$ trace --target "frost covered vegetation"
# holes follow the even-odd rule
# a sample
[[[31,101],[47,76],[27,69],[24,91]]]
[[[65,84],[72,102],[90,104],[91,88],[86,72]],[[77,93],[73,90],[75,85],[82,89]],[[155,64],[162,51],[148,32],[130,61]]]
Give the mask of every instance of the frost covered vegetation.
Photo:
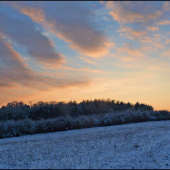
[[[152,106],[145,104],[141,104],[137,102],[136,104],[126,103],[118,101],[112,100],[96,99],[92,101],[86,100],[76,104],[76,101],[71,101],[67,103],[63,102],[42,102],[42,101],[32,104],[28,105],[21,102],[14,101],[9,103],[5,106],[0,109],[0,138],[19,136],[27,134],[31,134],[51,132],[62,131],[66,130],[86,128],[93,127],[106,126],[122,124],[140,122],[160,120],[170,120],[170,112],[165,110],[159,111],[154,111]]]
[[[165,121],[158,121],[135,123],[114,126],[96,127],[90,128],[49,133],[20,136],[16,138],[5,138],[0,140],[0,169],[170,169],[170,119]]]

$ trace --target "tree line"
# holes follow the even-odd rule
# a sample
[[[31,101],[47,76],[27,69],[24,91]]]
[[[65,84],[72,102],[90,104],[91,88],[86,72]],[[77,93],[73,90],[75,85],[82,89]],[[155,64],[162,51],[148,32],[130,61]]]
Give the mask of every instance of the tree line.
[[[148,111],[152,111],[153,107],[149,105],[142,103],[137,102],[133,104],[129,102],[126,103],[122,101],[106,99],[96,99],[92,100],[83,100],[82,102],[78,103],[74,100],[75,101],[63,102],[58,102],[54,101],[46,102],[40,101],[32,104],[31,101],[29,105],[21,101],[20,102],[16,101],[13,101],[6,104],[6,106],[2,106],[0,110],[0,121],[17,120],[29,119],[34,120],[46,119],[55,118],[68,115],[75,117],[76,116],[86,115],[103,114],[113,112],[113,113],[119,111],[125,111],[130,109],[133,110]]]

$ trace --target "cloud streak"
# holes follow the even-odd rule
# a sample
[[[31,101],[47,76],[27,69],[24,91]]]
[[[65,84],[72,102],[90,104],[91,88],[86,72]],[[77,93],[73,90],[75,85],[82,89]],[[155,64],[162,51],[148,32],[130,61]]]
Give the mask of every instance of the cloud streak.
[[[22,47],[26,48],[26,50],[30,56],[42,63],[47,64],[57,64],[62,63],[64,62],[63,57],[64,56],[56,52],[53,46],[51,41],[39,31],[37,30],[36,29],[32,21],[30,20],[25,20],[11,17],[1,12],[0,13],[0,33],[6,38],[11,40],[13,44],[17,44]]]
[[[81,69],[70,67],[64,66],[60,66],[56,68],[55,69],[60,70],[58,69],[65,70],[69,70],[81,72],[85,72],[98,73],[102,73],[106,74],[111,72],[97,70],[85,68],[81,68]],[[48,67],[43,67],[43,68],[51,70],[49,69],[53,69],[54,68]]]
[[[30,17],[33,21],[38,23],[42,25],[44,29],[49,31],[64,41],[69,43],[70,48],[75,50],[82,54],[92,57],[100,57],[104,56],[109,53],[109,49],[112,45],[105,35],[103,31],[96,30],[96,25],[91,19],[95,14],[89,9],[81,2],[50,2],[46,3],[46,2],[41,3],[39,2],[32,7],[25,3],[13,3],[13,6],[18,9],[22,13]],[[41,6],[41,9],[38,7]]]
[[[28,87],[34,89],[44,90],[48,90],[51,88],[64,88],[72,86],[81,86],[86,85],[90,82],[87,80],[83,80],[83,78],[79,80],[71,79],[63,79],[51,78],[43,76],[35,72],[28,68],[26,64],[23,61],[19,53],[13,50],[10,44],[7,42],[0,36],[0,61],[1,59],[0,68],[1,72],[0,73],[0,87],[2,88],[6,88],[19,86],[23,86]]]
[[[90,64],[91,64],[95,65],[96,63],[88,59],[83,57],[78,57],[81,59]]]

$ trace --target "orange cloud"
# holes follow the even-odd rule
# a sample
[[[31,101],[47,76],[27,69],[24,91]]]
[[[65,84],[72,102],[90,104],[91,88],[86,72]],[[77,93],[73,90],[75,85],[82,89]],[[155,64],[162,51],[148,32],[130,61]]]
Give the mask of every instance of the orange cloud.
[[[109,72],[102,71],[98,70],[86,69],[85,68],[83,69],[78,69],[70,67],[64,66],[59,66],[58,69],[72,70],[75,71],[81,71],[85,72],[83,71],[88,72],[101,73],[111,73]]]
[[[96,63],[92,61],[87,59],[87,58],[82,57],[78,57],[81,59],[87,62],[87,63],[95,65]]]
[[[163,62],[160,62],[158,63],[148,67],[149,70],[159,71],[163,72],[161,71],[166,72],[170,72],[169,65],[168,67],[167,63]]]
[[[144,52],[149,51],[151,52],[156,51],[160,49],[163,49],[165,47],[164,43],[161,42],[161,38],[162,38],[161,34],[153,34],[153,37],[152,38],[148,37],[145,37],[139,41],[141,42],[143,47],[141,47],[141,50],[146,51]],[[150,44],[148,47],[148,43],[150,43]]]
[[[119,30],[116,31],[119,32],[125,32],[127,37],[131,39],[139,39],[144,37],[147,33],[147,31],[136,31],[129,27],[123,27]]]
[[[159,28],[157,27],[147,27],[148,30],[153,31],[159,30]]]
[[[170,39],[167,39],[165,43],[168,44],[170,43]]]
[[[170,3],[169,2],[165,2],[163,5],[163,10],[166,11],[170,11]]]
[[[119,22],[120,23],[125,23],[142,22],[146,22],[153,19],[156,19],[162,15],[162,13],[161,11],[157,11],[148,13],[143,12],[135,12],[137,11],[132,9],[134,5],[134,9],[135,9],[135,5],[137,5],[137,3],[139,3],[139,6],[141,6],[141,2],[129,2],[128,3],[120,2],[114,1],[116,2],[111,1],[106,4],[106,6],[107,8],[111,10],[110,13],[114,20]]]
[[[145,43],[152,43],[154,41],[149,37],[144,37],[144,39],[140,40],[140,42]]]
[[[126,53],[127,55],[127,53],[132,56],[137,57],[142,57],[145,55],[141,52],[140,51],[139,49],[133,49],[130,47],[130,43],[124,43],[123,47],[122,47],[118,49],[117,48],[118,53]]]
[[[165,56],[170,56],[170,51],[165,51],[167,52],[163,52],[162,55]]]
[[[71,70],[76,71],[84,71],[88,72],[101,73],[110,73],[108,72],[98,70],[84,69],[78,69],[67,67],[63,67],[63,69]]]
[[[158,48],[160,49],[164,48],[164,45],[161,43],[154,43],[153,45]]]
[[[163,20],[165,21],[161,21],[156,24],[160,25],[170,25],[170,20]]]
[[[137,58],[133,56],[124,56],[126,57],[121,57],[121,60],[126,62],[130,62],[136,60]]]
[[[31,18],[32,18],[33,21],[39,23],[43,23],[45,20],[46,19],[45,16],[44,12],[40,9],[36,9],[32,7],[29,7],[25,8],[20,8],[20,12],[21,12],[26,15],[27,15]]]

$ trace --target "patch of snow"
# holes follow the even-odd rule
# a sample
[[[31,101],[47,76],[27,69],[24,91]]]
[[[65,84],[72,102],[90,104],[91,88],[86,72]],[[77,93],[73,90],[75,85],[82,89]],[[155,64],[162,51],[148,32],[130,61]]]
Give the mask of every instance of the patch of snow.
[[[105,168],[106,169],[129,168],[142,169],[147,168],[170,169],[170,120],[166,121],[162,121],[135,123],[103,127],[98,127],[83,129],[49,133],[43,134],[28,135],[24,136],[0,139],[0,169],[17,169],[15,168],[24,169],[53,169],[64,168],[66,169],[71,168],[101,169]]]

